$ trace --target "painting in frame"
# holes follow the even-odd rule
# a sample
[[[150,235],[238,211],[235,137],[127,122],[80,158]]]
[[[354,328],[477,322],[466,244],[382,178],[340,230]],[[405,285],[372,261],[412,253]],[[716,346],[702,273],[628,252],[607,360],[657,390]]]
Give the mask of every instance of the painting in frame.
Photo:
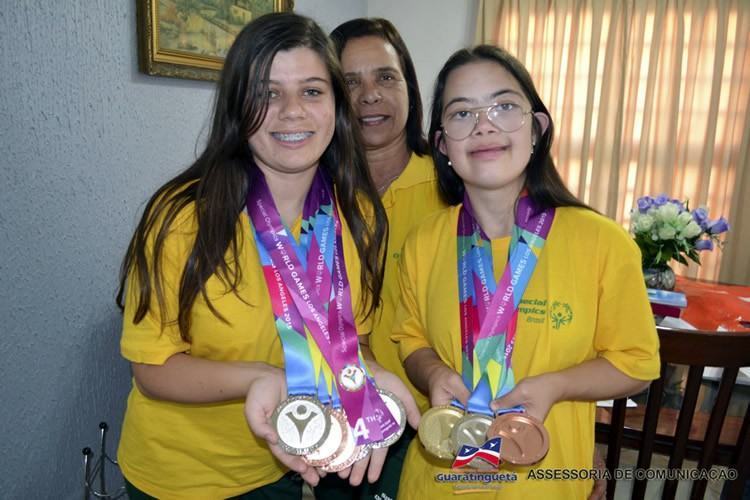
[[[139,64],[142,72],[153,75],[202,80],[217,80],[226,54],[239,31],[251,20],[261,15],[272,12],[291,11],[294,5],[294,0],[136,0],[139,47]]]

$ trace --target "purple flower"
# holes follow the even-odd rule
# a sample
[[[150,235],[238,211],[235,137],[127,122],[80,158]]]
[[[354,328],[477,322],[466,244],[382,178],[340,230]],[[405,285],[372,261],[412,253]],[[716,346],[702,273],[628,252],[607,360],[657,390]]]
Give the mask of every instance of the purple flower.
[[[685,211],[685,207],[683,203],[680,201],[676,199],[672,199],[668,201],[677,206],[680,212],[681,212]]]
[[[654,204],[654,199],[650,196],[643,196],[637,200],[638,209],[640,213],[646,213]]]
[[[708,223],[707,231],[713,235],[720,234],[729,230],[730,228],[728,223],[723,216],[718,219]]]
[[[662,193],[662,194],[658,195],[654,200],[654,205],[657,207],[664,205],[670,201],[670,199],[667,195]]]
[[[709,250],[713,250],[714,246],[713,241],[710,239],[700,239],[695,242],[695,249],[699,251]]]
[[[700,226],[703,231],[706,231],[708,226],[708,211],[704,208],[700,207],[692,210],[692,215],[695,222]]]

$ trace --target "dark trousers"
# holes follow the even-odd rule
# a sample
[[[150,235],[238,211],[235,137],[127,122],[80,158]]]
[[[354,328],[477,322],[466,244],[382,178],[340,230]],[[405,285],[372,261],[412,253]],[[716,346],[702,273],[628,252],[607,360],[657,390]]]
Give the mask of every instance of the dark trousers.
[[[329,474],[322,478],[319,484],[314,490],[316,499],[329,500],[394,500],[397,495],[401,472],[408,447],[416,433],[411,427],[407,426],[401,438],[389,448],[387,457],[379,480],[371,484],[367,482],[366,475],[362,485],[353,488],[347,481],[340,479],[337,474]]]
[[[300,500],[302,497],[302,479],[298,474],[289,472],[276,482],[272,483],[238,496],[232,497],[227,500]],[[126,480],[125,485],[130,500],[152,500],[156,498],[141,491]]]

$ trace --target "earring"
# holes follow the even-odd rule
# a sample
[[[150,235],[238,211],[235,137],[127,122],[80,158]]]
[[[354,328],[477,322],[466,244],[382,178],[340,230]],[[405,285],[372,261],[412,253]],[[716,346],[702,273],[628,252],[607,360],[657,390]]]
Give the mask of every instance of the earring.
[[[448,166],[452,166],[452,164],[451,160],[447,160],[449,161],[447,162]]]

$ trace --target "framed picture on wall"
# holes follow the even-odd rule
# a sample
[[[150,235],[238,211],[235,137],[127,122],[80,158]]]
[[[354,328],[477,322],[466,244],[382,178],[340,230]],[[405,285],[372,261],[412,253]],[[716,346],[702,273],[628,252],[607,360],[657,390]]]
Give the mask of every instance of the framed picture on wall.
[[[291,11],[294,5],[294,0],[136,0],[139,47],[139,65],[142,72],[153,75],[202,80],[217,80],[227,52],[240,30],[254,18],[270,12]]]

